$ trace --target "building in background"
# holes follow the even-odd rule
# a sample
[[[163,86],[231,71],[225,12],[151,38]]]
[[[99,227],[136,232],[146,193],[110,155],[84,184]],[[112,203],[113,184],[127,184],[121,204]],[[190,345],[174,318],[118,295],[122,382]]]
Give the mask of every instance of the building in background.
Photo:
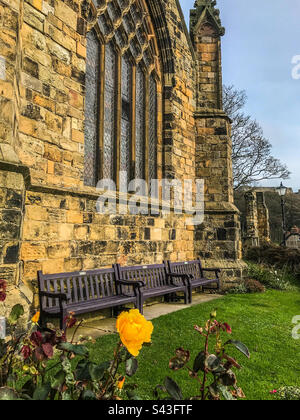
[[[291,231],[287,233],[286,243],[288,248],[300,249],[300,228],[299,228],[296,226],[294,226],[291,230]]]

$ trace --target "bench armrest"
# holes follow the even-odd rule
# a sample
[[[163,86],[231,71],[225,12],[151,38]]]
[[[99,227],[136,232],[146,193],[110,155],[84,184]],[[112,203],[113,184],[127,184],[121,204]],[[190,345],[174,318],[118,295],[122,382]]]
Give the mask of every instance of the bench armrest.
[[[168,273],[167,274],[168,278],[170,278],[171,282],[175,287],[177,285],[172,281],[175,279],[180,279],[184,282],[183,283],[185,286],[190,284],[190,278],[188,274],[169,273]]]
[[[39,293],[41,297],[46,297],[56,299],[58,299],[62,301],[68,301],[68,299],[69,299],[67,295],[62,293],[53,293],[44,291],[40,291]]]
[[[221,273],[221,269],[217,268],[202,268],[202,271],[205,272],[214,272],[216,274],[217,278],[220,276],[217,276]]]
[[[45,297],[59,300],[59,306],[61,314],[62,317],[62,315],[66,309],[66,302],[67,302],[69,298],[66,294],[60,293],[54,293],[43,291],[39,291],[39,294],[40,298]],[[40,299],[41,305],[42,307],[42,299]],[[41,310],[43,309],[41,306]]]
[[[133,281],[123,280],[119,279],[115,282],[121,285],[127,286],[140,287],[138,288],[147,286],[146,285],[145,282],[141,281],[142,280]]]

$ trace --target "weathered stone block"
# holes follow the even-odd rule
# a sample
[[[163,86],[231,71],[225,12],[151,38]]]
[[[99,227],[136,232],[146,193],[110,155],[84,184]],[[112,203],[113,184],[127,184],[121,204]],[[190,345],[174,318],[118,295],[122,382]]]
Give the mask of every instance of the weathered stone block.
[[[84,133],[80,131],[72,129],[72,140],[78,143],[84,144]]]
[[[21,258],[24,260],[34,260],[47,259],[46,246],[40,243],[24,242],[21,246]]]
[[[70,27],[75,30],[77,29],[77,13],[68,6],[68,5],[61,1],[55,0],[55,16]]]
[[[29,25],[41,32],[43,32],[44,23],[44,19],[45,19],[44,15],[27,3],[25,3],[24,6],[24,21]]]
[[[62,160],[62,153],[60,149],[58,147],[47,144],[45,144],[44,153],[44,158],[56,162],[61,162]]]
[[[69,258],[71,253],[70,249],[69,244],[68,242],[55,242],[57,243],[53,243],[49,246],[47,248],[48,257],[52,259],[63,258]]]
[[[7,247],[5,253],[3,260],[3,263],[6,264],[14,264],[18,263],[19,259],[19,244],[15,244]]]
[[[40,11],[42,11],[43,1],[44,0],[27,0],[29,4],[30,4],[35,8]]]
[[[47,221],[48,217],[48,213],[46,208],[38,206],[33,206],[35,205],[31,206],[26,206],[25,209],[25,215],[28,219],[32,220],[41,221]]]
[[[68,211],[67,214],[67,221],[68,223],[79,224],[83,224],[83,214],[79,212],[73,211]]]
[[[62,258],[57,258],[59,259],[55,259],[47,260],[42,262],[42,270],[44,274],[52,274],[62,272],[64,272],[64,259]]]
[[[71,56],[69,51],[61,46],[52,40],[50,39],[48,40],[47,41],[47,45],[51,54],[56,57],[67,65],[70,65],[71,61]]]

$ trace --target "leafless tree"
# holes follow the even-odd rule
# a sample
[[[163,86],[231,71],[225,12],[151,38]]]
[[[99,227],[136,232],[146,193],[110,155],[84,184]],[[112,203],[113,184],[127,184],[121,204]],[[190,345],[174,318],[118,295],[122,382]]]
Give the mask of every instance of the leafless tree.
[[[224,110],[232,120],[233,162],[234,184],[236,190],[243,186],[250,186],[261,181],[271,179],[289,179],[290,173],[286,165],[271,155],[272,151],[272,146],[269,140],[265,138],[261,126],[254,120],[243,112],[247,99],[246,92],[237,90],[232,86],[223,86],[223,100]]]

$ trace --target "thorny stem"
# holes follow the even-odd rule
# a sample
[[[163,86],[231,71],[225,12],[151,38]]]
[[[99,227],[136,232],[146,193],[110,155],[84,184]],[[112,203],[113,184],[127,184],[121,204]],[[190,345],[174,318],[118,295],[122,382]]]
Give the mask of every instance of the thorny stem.
[[[72,338],[71,343],[72,345],[75,338],[77,332],[82,325],[83,324],[83,320],[81,320],[77,326],[74,332]]]
[[[203,380],[202,384],[201,391],[202,400],[205,400],[205,392],[207,376],[207,372],[205,368],[204,373]],[[207,357],[208,353],[208,346],[210,333],[211,321],[210,319],[208,325],[208,330],[205,342],[205,354]]]
[[[122,342],[120,341],[117,348],[115,352],[115,356],[111,367],[109,373],[109,375],[103,390],[101,397],[103,397],[105,394],[109,384],[110,379],[113,378],[114,380],[114,378],[112,374],[114,370],[116,363],[117,361],[118,363],[118,357],[120,350],[122,346]]]

